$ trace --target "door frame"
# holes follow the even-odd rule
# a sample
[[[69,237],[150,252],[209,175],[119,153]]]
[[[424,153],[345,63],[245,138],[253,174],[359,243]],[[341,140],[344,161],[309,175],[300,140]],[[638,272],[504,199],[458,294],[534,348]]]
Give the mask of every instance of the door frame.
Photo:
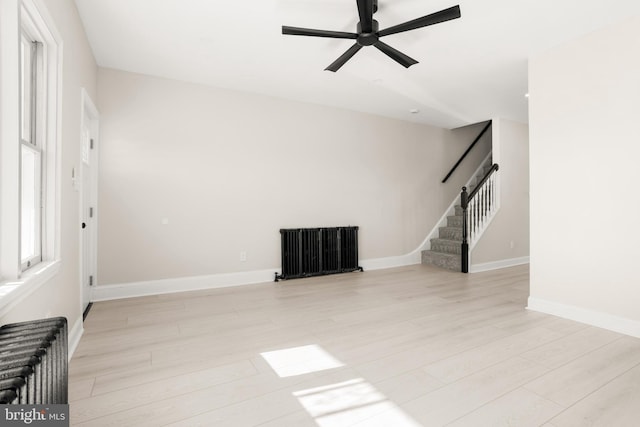
[[[79,213],[80,242],[79,259],[80,291],[80,301],[81,311],[86,312],[92,300],[91,286],[88,282],[88,277],[92,276],[92,285],[95,286],[97,282],[97,241],[98,235],[97,231],[98,205],[98,174],[99,158],[98,154],[99,134],[99,113],[87,91],[81,87],[80,157],[80,163],[75,177],[80,194]],[[80,228],[87,217],[86,206],[91,206],[93,215],[88,219],[87,229]],[[94,141],[91,146],[87,146],[84,136],[85,128],[90,132],[89,138]],[[89,177],[85,177],[84,158],[89,155]],[[89,233],[88,239],[88,248],[85,242],[85,233]],[[85,182],[88,182],[88,188],[86,188]]]

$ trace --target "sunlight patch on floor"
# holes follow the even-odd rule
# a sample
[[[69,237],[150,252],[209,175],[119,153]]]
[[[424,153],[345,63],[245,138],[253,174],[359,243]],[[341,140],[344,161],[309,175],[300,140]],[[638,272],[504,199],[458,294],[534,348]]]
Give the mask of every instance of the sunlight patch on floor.
[[[282,378],[300,375],[342,367],[345,365],[317,345],[303,346],[261,353],[261,355],[269,364],[274,371]]]
[[[372,385],[361,378],[292,393],[305,409],[315,420],[320,427],[354,426],[361,422],[367,426],[420,427],[421,425],[412,419],[395,404],[389,400]]]

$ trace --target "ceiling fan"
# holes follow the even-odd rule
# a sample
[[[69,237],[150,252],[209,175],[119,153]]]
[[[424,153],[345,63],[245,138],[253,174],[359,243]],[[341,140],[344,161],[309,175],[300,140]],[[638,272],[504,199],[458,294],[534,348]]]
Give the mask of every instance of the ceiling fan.
[[[363,47],[372,45],[406,68],[419,62],[381,41],[380,37],[420,28],[455,19],[462,17],[459,5],[454,6],[404,23],[380,30],[378,22],[372,18],[377,9],[378,0],[356,0],[360,20],[357,26],[356,33],[322,30],[287,26],[282,26],[282,34],[345,39],[356,39],[355,44],[325,69],[333,72],[337,71]]]

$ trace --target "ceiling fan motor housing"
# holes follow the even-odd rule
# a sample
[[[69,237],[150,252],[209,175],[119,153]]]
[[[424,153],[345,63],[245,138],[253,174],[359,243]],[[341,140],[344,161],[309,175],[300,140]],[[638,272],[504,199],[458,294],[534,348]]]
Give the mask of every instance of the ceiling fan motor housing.
[[[361,23],[357,23],[357,35],[358,33],[357,43],[362,46],[370,46],[375,44],[380,39],[377,33],[379,29],[378,21],[374,20],[372,22],[372,31],[369,33],[362,33],[362,27]]]

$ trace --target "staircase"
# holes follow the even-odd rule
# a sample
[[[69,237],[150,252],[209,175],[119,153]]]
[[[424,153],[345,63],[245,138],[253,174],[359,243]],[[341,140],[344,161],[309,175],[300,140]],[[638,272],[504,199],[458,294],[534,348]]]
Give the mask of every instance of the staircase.
[[[438,237],[430,239],[431,245],[431,249],[422,251],[422,263],[432,265],[457,272],[461,272],[461,248],[463,232],[463,213],[458,201],[446,219],[446,224],[438,229]],[[492,159],[490,157],[486,160],[469,186],[468,187],[469,193],[475,188],[475,184],[478,183],[491,168],[492,164]]]
[[[456,204],[454,214],[447,217],[447,225],[439,228],[439,237],[431,239],[431,249],[422,251],[422,263],[432,265],[454,271],[461,272],[461,255],[462,233],[462,210],[460,206]]]

